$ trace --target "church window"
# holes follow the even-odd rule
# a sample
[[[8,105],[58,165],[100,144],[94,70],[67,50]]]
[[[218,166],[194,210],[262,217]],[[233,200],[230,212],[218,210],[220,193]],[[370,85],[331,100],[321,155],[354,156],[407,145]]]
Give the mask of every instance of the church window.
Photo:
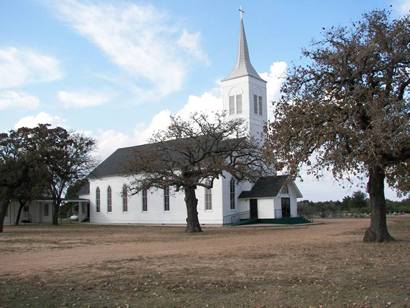
[[[262,98],[263,97],[259,96],[259,115],[262,115]]]
[[[96,212],[100,212],[101,199],[100,196],[100,190],[98,186],[96,189]]]
[[[148,201],[147,198],[147,189],[143,189],[142,192],[142,209],[143,211],[147,211],[148,208],[146,207],[148,206],[147,201]]]
[[[281,193],[284,194],[288,194],[289,193],[288,186],[286,185],[282,187]]]
[[[230,209],[235,209],[235,205],[236,199],[235,201],[236,196],[235,191],[235,180],[233,177],[230,182]]]
[[[231,115],[235,113],[235,107],[234,96],[229,96],[229,114]]]
[[[205,188],[205,210],[212,210],[212,189],[210,188]]]
[[[170,210],[170,206],[169,191],[169,187],[165,187],[164,190],[164,211],[168,211]]]
[[[123,212],[127,212],[128,210],[128,190],[126,185],[124,183],[122,190],[122,200]]]
[[[238,114],[242,113],[242,95],[240,94],[238,95],[236,95],[236,113]]]
[[[258,96],[256,95],[254,95],[254,113],[257,114],[258,114]]]
[[[112,191],[110,186],[108,186],[107,191],[107,212],[112,212]]]
[[[44,217],[48,217],[49,215],[49,205],[48,203],[44,203],[43,206],[43,213]]]

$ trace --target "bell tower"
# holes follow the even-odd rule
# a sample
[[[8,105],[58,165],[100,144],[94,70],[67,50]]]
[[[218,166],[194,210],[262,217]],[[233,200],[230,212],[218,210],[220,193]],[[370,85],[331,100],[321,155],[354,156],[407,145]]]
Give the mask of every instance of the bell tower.
[[[240,7],[240,25],[239,40],[236,64],[232,72],[225,78],[221,82],[221,88],[223,96],[223,110],[226,112],[228,119],[243,118],[246,122],[250,136],[257,139],[261,139],[264,126],[267,121],[267,100],[266,81],[261,78],[251,64],[245,32],[243,18],[244,11]]]

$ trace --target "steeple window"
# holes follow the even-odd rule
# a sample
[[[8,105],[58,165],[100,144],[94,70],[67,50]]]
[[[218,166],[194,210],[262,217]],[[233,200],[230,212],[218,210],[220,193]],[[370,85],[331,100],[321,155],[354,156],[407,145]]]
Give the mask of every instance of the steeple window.
[[[259,96],[259,115],[262,115],[262,98],[263,97]]]
[[[257,95],[254,95],[254,113],[257,114],[258,114],[258,99]]]
[[[233,96],[229,96],[229,114],[232,115],[235,113],[235,97]]]
[[[240,94],[238,95],[236,95],[236,113],[238,114],[242,113],[242,95]]]

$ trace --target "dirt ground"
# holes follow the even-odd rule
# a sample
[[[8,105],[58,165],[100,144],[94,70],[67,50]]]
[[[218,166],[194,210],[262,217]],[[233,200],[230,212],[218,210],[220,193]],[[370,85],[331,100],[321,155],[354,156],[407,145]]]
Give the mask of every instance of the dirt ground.
[[[361,241],[364,229],[370,222],[366,219],[340,219],[318,220],[316,225],[292,227],[205,227],[203,234],[184,234],[184,227],[144,226],[105,226],[83,225],[6,227],[5,232],[0,235],[0,307],[159,307],[296,307],[340,307],[406,307],[410,305],[410,216],[389,218],[389,227],[397,242],[383,244],[366,244]]]

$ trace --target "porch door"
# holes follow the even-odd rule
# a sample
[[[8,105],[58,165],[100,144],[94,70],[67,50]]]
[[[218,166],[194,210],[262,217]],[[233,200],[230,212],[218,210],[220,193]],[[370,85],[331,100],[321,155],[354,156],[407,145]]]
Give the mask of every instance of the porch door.
[[[290,217],[290,198],[281,198],[281,205],[282,213],[282,217]]]
[[[250,199],[250,219],[258,219],[258,214],[257,199]]]

